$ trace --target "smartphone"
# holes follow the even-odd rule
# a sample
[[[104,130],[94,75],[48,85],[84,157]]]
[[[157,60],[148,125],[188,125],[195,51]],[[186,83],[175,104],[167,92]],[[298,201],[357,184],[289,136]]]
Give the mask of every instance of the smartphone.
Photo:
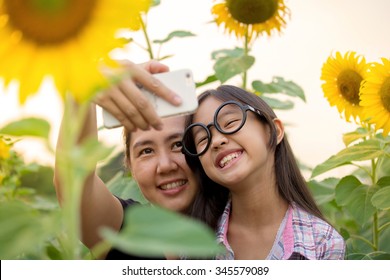
[[[161,118],[165,117],[190,114],[196,111],[198,103],[195,84],[192,71],[188,69],[182,69],[174,71],[155,74],[153,76],[160,80],[164,85],[179,95],[182,99],[182,104],[179,106],[174,106],[163,99],[157,96],[152,92],[149,91],[145,88],[139,88],[153,105],[157,113]],[[106,128],[114,128],[122,125],[115,117],[105,110],[103,110],[103,123]]]

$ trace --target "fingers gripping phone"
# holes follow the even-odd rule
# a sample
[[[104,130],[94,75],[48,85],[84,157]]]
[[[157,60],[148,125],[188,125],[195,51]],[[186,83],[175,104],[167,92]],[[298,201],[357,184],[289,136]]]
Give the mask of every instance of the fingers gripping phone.
[[[158,79],[167,87],[179,95],[182,99],[182,104],[178,106],[174,106],[152,92],[149,91],[145,88],[139,88],[152,104],[157,113],[161,117],[165,117],[189,114],[195,112],[198,106],[198,102],[195,88],[195,84],[191,70],[186,69],[169,72],[154,74],[153,76]],[[103,123],[106,128],[114,128],[122,125],[115,117],[105,110],[103,110]]]

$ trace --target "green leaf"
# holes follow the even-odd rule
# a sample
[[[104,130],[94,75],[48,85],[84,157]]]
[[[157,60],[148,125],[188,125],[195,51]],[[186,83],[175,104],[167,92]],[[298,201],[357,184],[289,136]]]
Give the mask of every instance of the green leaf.
[[[211,57],[212,55],[212,60],[217,60],[221,58],[228,57],[234,57],[236,58],[241,57],[245,55],[245,50],[242,48],[235,48],[233,49],[223,49],[212,52]]]
[[[271,83],[266,84],[258,80],[252,82],[252,86],[257,92],[264,93],[270,93],[272,94],[279,93],[294,97],[298,97],[304,101],[306,101],[304,92],[302,88],[298,85],[295,83],[291,81],[285,81],[284,78],[275,76],[277,77],[273,77],[273,79]]]
[[[154,40],[153,43],[160,44],[166,43],[167,42],[176,37],[182,38],[185,37],[192,37],[196,36],[196,35],[189,31],[185,31],[179,30],[178,31],[174,31],[169,34],[165,39],[158,40]]]
[[[151,3],[151,7],[154,7],[160,5],[161,1],[159,0],[152,0]]]
[[[284,110],[288,110],[293,108],[294,107],[294,103],[292,101],[288,100],[284,100],[284,101],[273,98],[268,97],[264,95],[261,95],[261,97],[271,108],[275,109]]]
[[[62,260],[63,258],[63,257],[59,249],[57,248],[52,244],[48,244],[46,247],[46,253],[51,260]]]
[[[116,247],[128,253],[144,256],[163,256],[164,254],[191,257],[202,257],[213,256],[221,251],[221,248],[216,244],[214,232],[200,222],[192,220],[177,213],[156,207],[141,206],[137,205],[130,208],[126,211],[124,227],[119,234],[107,228],[102,231],[103,236]]]
[[[106,158],[111,154],[115,147],[107,147],[95,139],[88,139],[82,143],[81,146],[74,147],[70,155],[71,167],[74,168],[75,172],[80,178],[84,178],[89,172],[95,168],[97,162]],[[63,162],[61,161],[62,155],[59,160],[59,163]]]
[[[375,207],[378,209],[385,210],[389,210],[390,208],[390,184],[389,186],[379,189],[373,196],[371,200],[372,203],[374,207]]]
[[[197,88],[202,86],[219,80],[217,78],[215,75],[211,75],[209,76],[205,79],[205,80],[201,82],[197,82],[196,85]]]
[[[166,55],[164,56],[159,58],[159,59],[157,60],[162,61],[169,58],[173,57],[175,55]]]
[[[43,248],[45,241],[49,239],[56,230],[57,222],[59,220],[57,215],[44,215],[34,209],[23,203],[18,201],[12,201],[10,202],[2,202],[0,205],[0,259],[18,259],[24,254],[30,253],[41,247]]]
[[[375,207],[371,204],[371,199],[373,195],[376,190],[376,188],[361,184],[361,183],[356,177],[352,176],[347,176],[342,179],[336,187],[336,202],[347,210],[359,224],[363,226],[373,215],[376,211]]]
[[[354,176],[346,176],[340,180],[336,187],[336,201],[339,206],[343,206],[347,205],[350,201],[350,194],[358,187],[362,185],[362,183]]]
[[[128,176],[124,176],[123,171],[120,171],[107,183],[107,187],[110,191],[113,194],[121,198],[126,199],[130,198],[139,202],[143,204],[149,203],[148,202],[143,195],[138,186],[135,180]]]
[[[343,134],[343,141],[346,146],[348,146],[352,143],[365,137],[369,136],[369,132],[367,129],[359,127],[356,131],[348,133]]]
[[[0,129],[0,134],[4,134],[12,136],[25,136],[40,137],[48,140],[50,129],[50,124],[46,120],[38,118],[26,118],[16,121],[12,122],[8,124],[4,127]]]
[[[242,55],[243,56],[236,57],[228,56],[220,58],[215,62],[214,69],[217,78],[223,83],[233,77],[246,71],[254,64],[255,60],[254,56]]]
[[[214,66],[215,76],[223,83],[233,77],[246,71],[254,64],[255,60],[254,56],[249,56],[245,54],[245,50],[241,48],[237,48],[233,49],[225,49],[214,51],[212,54],[212,59],[217,61]]]
[[[377,182],[376,184],[380,187],[383,187],[390,186],[390,176],[387,176],[380,178]]]
[[[352,253],[348,254],[348,260],[390,260],[390,254],[386,252],[374,251],[375,252],[365,253],[359,253],[361,252],[356,253]]]
[[[323,205],[331,201],[335,198],[335,188],[339,181],[339,179],[337,178],[328,178],[324,180],[319,182],[315,180],[308,181],[308,185],[318,205]]]
[[[374,159],[379,157],[383,155],[384,151],[381,146],[381,142],[376,139],[371,139],[359,143],[353,146],[348,147],[342,150],[338,153],[327,160],[323,163],[319,165],[314,168],[312,174],[312,178],[317,176],[323,173],[343,165],[349,164],[354,161],[362,161]]]
[[[385,143],[384,152],[384,156],[378,161],[377,170],[376,168],[378,178],[385,177],[389,176],[390,164],[390,145],[386,144]]]

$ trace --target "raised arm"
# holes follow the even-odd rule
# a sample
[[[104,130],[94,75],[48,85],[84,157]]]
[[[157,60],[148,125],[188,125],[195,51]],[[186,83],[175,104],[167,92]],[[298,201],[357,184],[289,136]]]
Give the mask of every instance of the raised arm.
[[[149,101],[143,96],[136,85],[139,83],[153,91],[173,104],[179,104],[180,100],[175,99],[175,94],[164,86],[150,74],[168,71],[168,67],[155,61],[151,61],[142,65],[137,65],[130,62],[123,63],[131,72],[131,77],[123,79],[119,84],[113,86],[96,99],[96,103],[118,118],[128,130],[133,130],[137,128],[146,129],[150,126],[157,128],[161,128],[161,119],[158,117]],[[109,227],[115,230],[119,231],[123,220],[123,209],[119,201],[110,192],[104,183],[97,175],[95,168],[87,177],[84,182],[81,203],[81,234],[82,241],[90,250],[102,240],[99,234],[100,227]],[[88,138],[97,138],[97,125],[95,104],[91,104],[88,111],[79,140],[81,142]],[[63,189],[67,187],[64,186],[60,177],[59,166],[59,158],[61,150],[63,146],[61,142],[61,134],[67,132],[61,127],[56,149],[56,157],[54,183],[56,189],[57,197],[61,206],[63,202]],[[98,257],[102,258],[104,255]]]

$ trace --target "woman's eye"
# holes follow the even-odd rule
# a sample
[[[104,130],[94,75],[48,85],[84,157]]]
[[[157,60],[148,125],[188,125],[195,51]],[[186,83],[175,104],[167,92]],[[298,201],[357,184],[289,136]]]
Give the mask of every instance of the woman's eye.
[[[142,149],[139,153],[139,155],[145,155],[150,154],[154,151],[150,148],[144,148],[146,149]]]
[[[173,149],[175,150],[179,149],[180,151],[182,147],[182,142],[180,141],[178,141],[173,144]]]

